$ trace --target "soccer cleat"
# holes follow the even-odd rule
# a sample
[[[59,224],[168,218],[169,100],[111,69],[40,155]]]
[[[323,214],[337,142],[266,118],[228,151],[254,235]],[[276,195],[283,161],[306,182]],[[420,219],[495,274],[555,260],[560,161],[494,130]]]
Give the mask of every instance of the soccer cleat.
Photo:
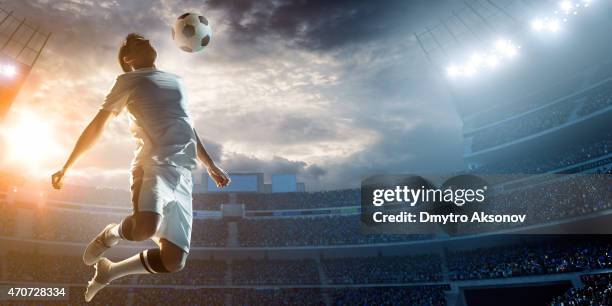
[[[105,258],[101,258],[94,266],[96,271],[93,278],[88,283],[84,296],[86,302],[90,302],[96,294],[110,283],[109,276],[110,269],[112,262]]]
[[[106,232],[112,227],[117,225],[114,223],[110,223],[112,224],[107,225],[103,231],[94,239],[89,243],[85,250],[83,254],[83,260],[86,265],[90,266],[95,264],[102,256],[106,251],[112,247],[106,244]]]

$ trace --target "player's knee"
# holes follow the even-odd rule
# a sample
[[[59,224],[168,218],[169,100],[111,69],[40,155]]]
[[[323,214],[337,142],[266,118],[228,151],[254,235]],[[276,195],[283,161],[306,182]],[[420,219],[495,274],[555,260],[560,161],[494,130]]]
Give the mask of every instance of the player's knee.
[[[172,273],[177,272],[183,270],[186,264],[186,256],[181,256],[180,258],[176,258],[169,260],[169,262],[164,263],[167,270]]]
[[[161,223],[161,217],[159,214],[152,212],[138,212],[135,216],[135,223],[134,227],[133,236],[134,240],[145,240],[150,238],[157,232],[159,227]]]
[[[172,243],[164,239],[162,240],[161,255],[161,259],[165,268],[170,272],[176,272],[180,271],[185,267],[188,254],[180,248]]]

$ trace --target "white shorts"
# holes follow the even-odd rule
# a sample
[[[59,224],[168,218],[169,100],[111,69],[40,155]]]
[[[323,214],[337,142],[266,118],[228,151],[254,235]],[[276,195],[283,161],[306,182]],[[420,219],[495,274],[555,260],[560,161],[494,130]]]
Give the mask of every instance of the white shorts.
[[[131,184],[133,208],[134,212],[145,211],[155,212],[162,216],[161,226],[152,239],[159,245],[162,238],[167,240],[178,246],[189,254],[190,246],[193,215],[192,202],[192,191],[193,185],[191,172],[188,168],[165,165],[146,166],[135,166],[132,170]]]

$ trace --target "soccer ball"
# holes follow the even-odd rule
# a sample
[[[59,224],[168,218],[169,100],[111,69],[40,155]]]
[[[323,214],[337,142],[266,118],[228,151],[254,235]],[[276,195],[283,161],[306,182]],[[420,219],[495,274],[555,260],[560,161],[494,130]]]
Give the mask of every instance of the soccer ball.
[[[191,53],[201,51],[209,44],[212,37],[212,30],[208,21],[204,16],[194,13],[186,13],[178,17],[172,29],[172,37],[177,46],[182,50]]]

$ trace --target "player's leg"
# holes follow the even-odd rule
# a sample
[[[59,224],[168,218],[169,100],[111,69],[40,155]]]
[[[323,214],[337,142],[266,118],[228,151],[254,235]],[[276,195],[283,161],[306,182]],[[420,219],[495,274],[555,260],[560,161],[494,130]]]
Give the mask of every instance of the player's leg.
[[[168,272],[177,272],[182,270],[185,266],[188,253],[186,252],[180,247],[167,240],[162,238],[160,241],[161,243],[160,253],[162,265],[166,270]]]
[[[83,255],[84,262],[88,265],[93,265],[102,257],[105,252],[121,240],[138,241],[146,240],[152,237],[157,231],[161,223],[161,215],[155,212],[144,211],[135,212],[131,215],[124,218],[120,224],[109,224],[87,247]]]
[[[132,274],[145,274],[166,273],[179,271],[184,265],[186,255],[189,249],[189,236],[191,232],[191,211],[188,212],[189,218],[189,223],[179,222],[167,222],[175,219],[173,211],[178,207],[174,205],[167,206],[167,196],[172,194],[174,189],[178,183],[179,176],[173,168],[152,167],[146,169],[142,180],[143,182],[139,192],[133,193],[138,195],[134,205],[134,213],[122,221],[116,232],[120,238],[128,240],[141,240],[149,238],[155,234],[155,238],[160,238],[160,248],[146,250],[127,259],[114,263],[105,258],[101,258],[95,265],[96,273],[93,279],[89,282],[85,296],[86,301],[91,300],[96,293],[117,278]],[[164,240],[169,230],[176,235],[170,236],[182,247],[174,246]],[[188,228],[179,230],[174,229],[172,225],[177,226],[182,225]],[[185,253],[184,255],[177,252],[177,248]],[[182,239],[176,240],[177,235]],[[175,208],[169,210],[165,208]]]
[[[131,185],[133,211],[132,215],[126,217],[118,224],[110,224],[95,238],[88,245],[83,255],[83,260],[86,265],[92,265],[102,258],[103,254],[122,239],[133,241],[140,241],[148,239],[152,237],[158,229],[161,223],[161,200],[154,191],[156,187],[155,172],[148,169],[146,170],[142,167],[137,167],[132,170]]]
[[[93,279],[89,282],[85,294],[85,299],[88,303],[98,292],[112,281],[128,275],[141,274],[147,274],[168,273],[177,272],[183,269],[188,254],[179,247],[164,239],[160,239],[161,248],[148,249],[122,261],[116,262],[112,262],[104,257],[95,264],[96,272]]]

